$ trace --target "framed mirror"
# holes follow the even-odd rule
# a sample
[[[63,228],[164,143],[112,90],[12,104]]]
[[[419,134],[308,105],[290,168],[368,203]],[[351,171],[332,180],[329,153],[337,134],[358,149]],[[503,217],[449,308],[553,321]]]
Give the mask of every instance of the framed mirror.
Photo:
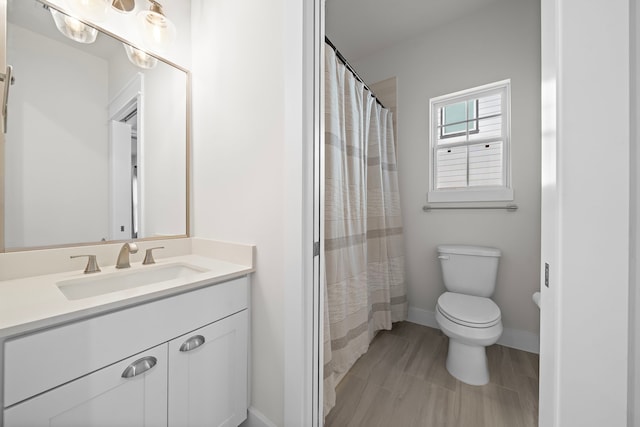
[[[4,148],[4,251],[123,240],[188,236],[188,175],[190,74],[187,70],[158,58],[143,56],[142,68],[133,63],[141,53],[114,36],[99,31],[94,43],[81,43],[64,36],[54,25],[55,9],[37,0],[7,0],[7,19],[6,63],[12,66],[15,81],[10,90]]]

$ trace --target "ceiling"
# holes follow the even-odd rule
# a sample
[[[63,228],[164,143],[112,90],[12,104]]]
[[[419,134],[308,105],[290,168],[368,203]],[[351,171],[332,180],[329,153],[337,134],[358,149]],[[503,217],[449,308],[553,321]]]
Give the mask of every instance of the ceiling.
[[[326,0],[326,20],[325,27],[327,36],[346,58],[350,62],[361,59],[375,52],[389,47],[401,41],[415,37],[436,27],[447,23],[494,3],[499,0]]]

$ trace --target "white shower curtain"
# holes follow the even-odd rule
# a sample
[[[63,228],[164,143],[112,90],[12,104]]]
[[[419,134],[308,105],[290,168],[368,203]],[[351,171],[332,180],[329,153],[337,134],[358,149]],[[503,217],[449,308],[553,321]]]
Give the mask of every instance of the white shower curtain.
[[[391,323],[406,319],[407,311],[402,229],[395,151],[391,113],[377,104],[369,92],[336,57],[334,50],[326,45],[325,66],[325,303],[324,312],[324,415],[335,405],[335,386],[360,356],[366,352],[375,332],[381,329],[391,329]]]

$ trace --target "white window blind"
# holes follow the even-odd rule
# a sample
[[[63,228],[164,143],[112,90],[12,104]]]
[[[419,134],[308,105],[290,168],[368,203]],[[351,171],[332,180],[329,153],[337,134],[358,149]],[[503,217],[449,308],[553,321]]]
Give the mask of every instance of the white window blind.
[[[430,103],[431,111],[431,178],[429,201],[458,201],[513,200],[513,193],[510,187],[508,156],[510,138],[509,131],[509,81],[500,82],[432,99]]]

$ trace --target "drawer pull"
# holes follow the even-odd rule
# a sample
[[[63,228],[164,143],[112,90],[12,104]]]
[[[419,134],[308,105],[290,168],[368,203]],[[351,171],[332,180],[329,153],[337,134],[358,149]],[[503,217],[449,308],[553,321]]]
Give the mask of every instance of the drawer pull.
[[[152,356],[148,356],[140,359],[134,362],[127,367],[122,374],[122,378],[131,378],[141,374],[149,370],[154,367],[157,363],[157,359]]]
[[[205,340],[205,338],[201,335],[197,335],[190,338],[181,345],[179,349],[182,352],[187,352],[195,349],[204,344]]]

